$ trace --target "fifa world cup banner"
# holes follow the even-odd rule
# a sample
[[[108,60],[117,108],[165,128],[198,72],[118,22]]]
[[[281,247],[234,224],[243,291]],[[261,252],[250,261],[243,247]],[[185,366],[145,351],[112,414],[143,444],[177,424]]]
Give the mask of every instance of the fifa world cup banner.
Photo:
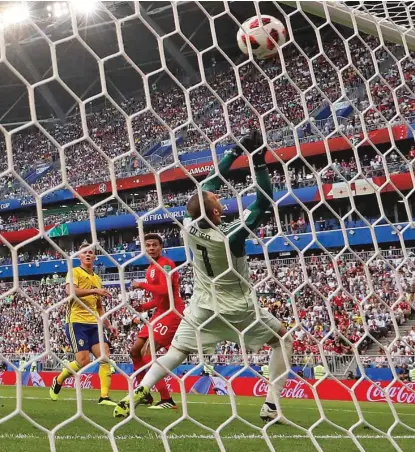
[[[393,403],[415,404],[415,382],[407,383],[395,382],[391,386],[389,382],[384,381],[374,384],[365,380],[359,383],[351,380],[325,380],[316,385],[317,380],[308,380],[288,379],[281,393],[282,398],[297,399],[314,399],[317,394],[321,400],[344,401],[352,401],[352,394],[354,393],[358,401],[367,402],[387,402],[386,392]],[[205,394],[227,395],[231,392],[238,396],[246,396],[265,397],[268,386],[261,378],[241,377],[232,380],[231,385],[223,377],[209,376],[187,376],[183,381],[185,390],[189,394]],[[59,374],[56,372],[23,372],[22,377],[22,384],[26,386],[47,387],[51,385],[54,377]],[[100,389],[100,383],[98,374],[80,374],[79,383],[82,389]],[[128,391],[128,383],[126,378],[119,374],[113,374],[111,390]],[[16,385],[16,374],[13,372],[0,372],[0,385]],[[169,375],[165,379],[169,392],[180,393],[180,384],[178,379]],[[64,388],[76,388],[77,377],[69,377],[64,384]]]

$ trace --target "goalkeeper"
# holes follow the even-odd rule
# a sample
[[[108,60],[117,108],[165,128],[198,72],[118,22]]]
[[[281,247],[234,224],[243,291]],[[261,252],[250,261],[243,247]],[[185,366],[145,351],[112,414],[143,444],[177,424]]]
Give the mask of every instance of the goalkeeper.
[[[188,202],[184,225],[188,233],[188,243],[193,254],[194,272],[194,292],[167,354],[157,359],[160,364],[154,363],[134,393],[134,404],[145,404],[151,397],[149,389],[168,373],[165,369],[173,370],[185,360],[187,355],[198,350],[196,328],[203,324],[199,334],[204,354],[211,352],[219,341],[241,342],[241,338],[249,349],[256,352],[267,342],[273,349],[269,365],[270,383],[265,403],[261,408],[260,417],[265,420],[275,419],[278,415],[276,403],[278,395],[283,388],[287,377],[283,348],[288,359],[291,363],[292,341],[290,336],[280,341],[278,335],[284,336],[286,331],[275,317],[265,309],[259,309],[259,316],[254,308],[257,301],[255,293],[249,285],[249,270],[245,249],[245,241],[249,235],[263,220],[272,198],[272,188],[265,160],[266,149],[262,144],[262,140],[258,131],[252,131],[249,136],[242,138],[241,145],[236,147],[222,159],[219,165],[219,172],[224,178],[228,175],[232,165],[243,153],[243,148],[251,153],[258,187],[255,201],[243,213],[243,219],[239,219],[227,224],[221,222],[223,207],[213,192],[221,187],[221,176],[213,177],[214,170],[202,185],[203,203],[207,217],[202,217],[202,211],[198,194],[193,195]],[[128,395],[114,409],[114,417],[125,417],[130,413]],[[215,317],[215,313],[221,314],[232,327],[219,318]],[[229,263],[226,244],[228,241],[231,254]],[[245,332],[241,336],[238,332]]]

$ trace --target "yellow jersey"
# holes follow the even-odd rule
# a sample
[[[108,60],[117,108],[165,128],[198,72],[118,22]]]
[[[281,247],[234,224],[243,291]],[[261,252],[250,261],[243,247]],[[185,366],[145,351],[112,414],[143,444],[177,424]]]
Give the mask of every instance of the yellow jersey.
[[[92,311],[90,312],[75,299],[69,300],[66,311],[66,322],[71,323],[97,324],[97,319],[94,314],[98,316],[97,307],[99,296],[95,295],[87,295],[89,296],[79,297],[79,299]],[[97,274],[93,273],[91,274],[81,267],[77,267],[73,269],[73,282],[79,289],[87,289],[102,288],[103,286],[101,278]],[[66,279],[66,283],[70,283],[70,273],[68,272]]]

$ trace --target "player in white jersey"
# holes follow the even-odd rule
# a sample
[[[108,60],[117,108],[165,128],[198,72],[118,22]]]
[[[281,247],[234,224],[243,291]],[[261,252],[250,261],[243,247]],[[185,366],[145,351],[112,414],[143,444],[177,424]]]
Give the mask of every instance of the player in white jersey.
[[[188,233],[188,243],[193,254],[194,274],[194,291],[168,352],[157,360],[161,366],[154,362],[134,394],[134,404],[145,403],[150,396],[149,389],[167,374],[167,370],[173,370],[185,360],[187,355],[198,350],[196,331],[200,328],[200,338],[204,354],[213,352],[216,344],[221,341],[243,342],[248,349],[256,351],[267,343],[273,350],[269,365],[270,383],[266,400],[259,415],[265,420],[276,419],[279,415],[277,407],[278,396],[285,384],[291,359],[292,349],[292,338],[271,313],[264,309],[258,308],[256,295],[249,283],[249,270],[245,249],[245,241],[251,232],[262,223],[266,212],[270,207],[273,193],[268,171],[265,161],[266,147],[263,146],[259,132],[254,131],[240,141],[242,146],[236,147],[222,159],[219,165],[219,172],[225,178],[229,173],[233,162],[243,154],[243,148],[251,153],[257,182],[256,199],[244,212],[242,218],[229,223],[222,223],[223,206],[213,191],[219,189],[222,181],[213,171],[202,185],[202,193],[205,216],[201,207],[201,201],[197,192],[188,202],[184,225]],[[114,410],[114,417],[125,417],[130,413],[128,398],[122,400]]]

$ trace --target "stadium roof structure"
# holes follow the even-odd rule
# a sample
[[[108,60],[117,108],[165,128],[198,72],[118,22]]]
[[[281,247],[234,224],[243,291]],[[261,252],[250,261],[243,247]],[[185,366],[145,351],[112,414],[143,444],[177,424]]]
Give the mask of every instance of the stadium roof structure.
[[[198,51],[204,51],[213,45],[210,18],[215,18],[212,22],[219,48],[233,61],[242,61],[243,57],[236,45],[237,24],[226,12],[226,8],[240,23],[256,13],[252,2],[202,2],[184,1],[176,4],[168,2],[140,2],[138,6],[131,2],[111,2],[97,3],[94,11],[88,14],[75,14],[76,20],[72,20],[70,13],[52,17],[46,8],[54,2],[29,2],[31,20],[8,26],[4,30],[4,37],[7,61],[29,82],[33,84],[49,78],[54,74],[51,56],[51,42],[55,45],[57,69],[60,77],[80,99],[84,100],[101,92],[101,86],[97,59],[105,59],[103,63],[108,93],[117,101],[142,90],[142,78],[134,67],[122,56],[107,58],[119,51],[115,18],[119,20],[120,30],[126,53],[134,64],[146,74],[161,68],[159,45],[164,48],[168,69],[186,82],[201,81],[196,53],[175,30],[175,10],[177,10],[182,33]],[[30,116],[26,85],[4,63],[0,63],[0,123],[4,124],[27,120]],[[36,108],[39,119],[55,118],[63,121],[74,112],[77,103],[57,81],[51,81],[35,88]],[[285,6],[277,6],[270,2],[265,2],[260,5],[262,13],[282,17],[281,9],[290,10]],[[213,49],[203,53],[203,65],[210,67],[213,58],[217,61],[224,58],[218,50]],[[164,76],[162,71],[149,78],[150,87]],[[299,16],[296,24],[299,28],[308,26],[306,20]],[[82,45],[82,39],[96,55],[96,57]],[[161,37],[160,44],[149,27]]]
[[[54,72],[51,53],[56,51],[56,66],[60,79],[83,101],[102,92],[99,65],[102,60],[107,92],[118,102],[142,91],[143,81],[138,71],[121,55],[110,57],[120,51],[119,38],[123,42],[125,53],[144,74],[159,70],[148,79],[150,88],[168,74],[161,67],[159,47],[164,49],[167,67],[186,87],[201,81],[197,54],[185,40],[189,40],[194,48],[203,53],[202,60],[205,68],[210,68],[213,59],[220,61],[227,58],[240,64],[245,58],[236,46],[237,21],[242,22],[257,13],[253,2],[230,1],[225,3],[220,1],[144,2],[115,1],[96,3],[93,11],[70,14],[66,2],[24,2],[29,8],[30,20],[3,27],[5,56],[8,63],[0,62],[0,124],[7,124],[26,121],[30,118],[27,86],[12,69],[15,68],[31,85],[50,79]],[[76,110],[77,102],[55,79],[35,87],[36,112],[39,120],[58,119],[63,123]],[[283,11],[291,13],[290,22],[298,38],[302,34],[310,39],[312,23],[318,26],[326,22],[311,11],[309,5],[323,2],[298,2],[306,5],[303,11],[295,12],[296,2],[259,2],[260,12],[283,19]],[[380,17],[391,14],[388,18],[407,26],[413,2],[355,2],[339,2],[356,11],[361,11]],[[0,13],[12,4],[18,2],[0,2]],[[55,5],[65,5],[66,11],[54,14]],[[176,32],[175,17],[178,19],[183,36]],[[105,102],[103,97],[94,101],[94,105]],[[220,50],[212,48],[215,39]],[[323,33],[330,33],[330,24]],[[157,41],[154,33],[162,37]],[[88,50],[81,42],[88,44]]]

